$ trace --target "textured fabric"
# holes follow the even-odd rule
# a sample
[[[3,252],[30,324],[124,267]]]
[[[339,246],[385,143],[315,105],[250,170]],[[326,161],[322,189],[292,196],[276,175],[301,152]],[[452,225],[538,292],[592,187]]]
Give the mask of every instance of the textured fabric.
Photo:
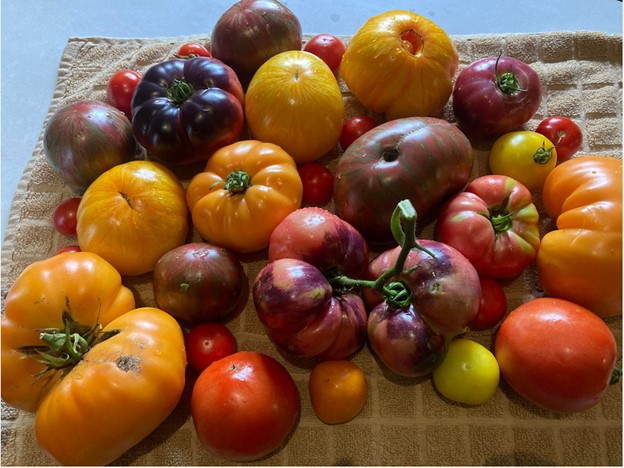
[[[275,357],[287,367],[297,383],[301,399],[301,417],[285,447],[256,464],[275,465],[622,465],[621,384],[612,386],[599,406],[575,415],[557,415],[542,410],[517,396],[503,381],[492,400],[476,408],[451,403],[437,394],[430,379],[413,380],[396,377],[384,371],[367,347],[352,358],[366,373],[371,394],[362,413],[348,424],[327,426],[315,418],[308,395],[306,383],[312,361],[288,358],[277,351],[266,336],[250,299],[244,311],[227,323],[238,339],[239,349],[260,351]],[[568,115],[580,124],[585,137],[581,153],[621,158],[622,130],[621,80],[622,76],[622,36],[591,32],[556,32],[552,33],[453,37],[460,56],[460,68],[481,57],[502,53],[530,63],[542,78],[544,96],[540,109],[526,127],[532,130],[546,115]],[[47,165],[40,137],[15,194],[2,253],[2,300],[17,276],[30,263],[48,256],[63,246],[77,243],[75,238],[61,237],[52,227],[51,214],[57,203],[74,195]],[[143,73],[151,64],[172,57],[179,45],[190,40],[209,43],[209,35],[150,39],[70,38],[60,62],[57,84],[47,118],[64,105],[80,99],[106,100],[105,90],[109,76],[118,69],[131,68]],[[121,465],[222,465],[227,463],[208,454],[199,444],[190,417],[189,399],[193,381],[189,379],[182,401],[169,418],[146,439],[115,462]],[[33,418],[2,404],[2,465],[48,465],[52,463],[39,449],[33,435]],[[534,269],[529,267],[522,275],[505,283],[510,309],[542,293]],[[150,274],[123,280],[136,293],[138,305],[154,305]],[[265,253],[244,256],[242,260],[250,283],[266,261]],[[341,81],[347,117],[366,112]],[[475,148],[474,177],[486,173],[487,148]],[[467,333],[468,337],[491,347],[494,333],[489,331]],[[621,349],[621,317],[607,320]],[[332,168],[340,153],[337,149],[321,159]],[[431,237],[432,226],[424,226],[420,237]],[[450,104],[444,111],[444,117],[453,120]],[[542,214],[542,229],[551,222]],[[541,209],[541,200],[537,193],[534,201]],[[195,231],[192,240],[201,240]]]

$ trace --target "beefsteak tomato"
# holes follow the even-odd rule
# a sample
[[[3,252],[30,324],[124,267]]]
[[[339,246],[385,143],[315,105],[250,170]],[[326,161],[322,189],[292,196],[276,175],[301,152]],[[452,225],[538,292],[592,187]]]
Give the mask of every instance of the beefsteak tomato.
[[[388,120],[406,117],[435,115],[445,106],[452,92],[452,81],[458,66],[458,54],[452,41],[445,31],[428,19],[407,10],[391,10],[372,17],[349,39],[339,72],[348,87],[365,107],[377,113],[385,113]]]
[[[549,217],[556,221],[557,229],[546,233],[543,237],[536,261],[541,285],[548,295],[569,300],[585,307],[601,317],[622,315],[622,159],[597,156],[579,156],[566,161],[555,168],[545,181],[542,195],[545,209]]]
[[[479,275],[494,277],[509,277],[519,274],[535,259],[540,243],[538,210],[533,203],[531,194],[527,188],[516,180],[509,177],[497,175],[484,175],[470,182],[463,191],[457,194],[444,205],[438,216],[435,231],[435,239],[452,246],[458,250],[473,264]]]
[[[214,153],[208,161],[203,171],[193,177],[188,187],[186,197],[195,227],[202,237],[209,242],[228,248],[239,253],[253,252],[267,247],[273,229],[290,213],[301,206],[303,188],[296,164],[290,155],[277,145],[255,140],[244,140],[227,146]]]

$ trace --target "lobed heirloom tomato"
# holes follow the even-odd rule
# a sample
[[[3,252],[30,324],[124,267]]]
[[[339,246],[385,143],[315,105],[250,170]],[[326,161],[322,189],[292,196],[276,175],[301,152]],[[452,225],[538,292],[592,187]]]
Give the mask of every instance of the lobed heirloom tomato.
[[[440,211],[435,228],[435,239],[459,250],[473,265],[480,275],[494,277],[510,277],[518,274],[526,268],[534,259],[540,244],[539,226],[539,214],[528,189],[516,180],[509,177],[497,175],[484,175],[470,182],[463,191],[451,198]]]
[[[348,87],[365,107],[377,113],[385,113],[388,120],[406,117],[435,115],[445,106],[452,92],[452,81],[458,66],[458,54],[451,39],[440,27],[426,18],[409,11],[401,10],[391,10],[370,18],[349,41],[341,63],[340,73]]]
[[[273,230],[288,214],[300,207],[302,198],[302,184],[295,162],[289,154],[277,145],[254,140],[244,140],[227,146],[214,153],[208,161],[203,171],[193,177],[187,189],[186,199],[196,229],[205,240],[240,253],[254,252],[266,248]]]
[[[536,261],[541,285],[548,295],[569,300],[585,307],[601,317],[622,315],[622,160],[613,158],[596,156],[581,156],[566,161],[555,168],[545,181],[542,195],[545,209],[549,217],[556,221],[557,229],[546,233],[543,237]]]
[[[242,132],[244,122],[242,86],[234,71],[224,63],[214,58],[200,56],[188,59],[177,58],[153,65],[146,72],[136,88],[132,101],[132,126],[135,137],[146,150],[148,157],[169,165],[187,164],[207,160],[215,150],[238,140]]]
[[[26,411],[35,412],[35,436],[40,446],[59,464],[74,465],[105,465],[113,461],[152,432],[175,408],[184,389],[186,360],[182,330],[173,318],[159,309],[149,308],[136,309],[133,293],[122,284],[120,274],[107,262],[97,255],[85,251],[56,255],[29,265],[19,276],[7,293],[1,329],[2,365],[2,398],[7,404]]]

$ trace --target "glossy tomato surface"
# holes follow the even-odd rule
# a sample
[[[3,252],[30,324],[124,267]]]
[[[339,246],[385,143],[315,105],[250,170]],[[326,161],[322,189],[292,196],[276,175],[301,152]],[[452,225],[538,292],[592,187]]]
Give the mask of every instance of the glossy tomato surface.
[[[339,142],[342,150],[346,151],[349,146],[358,138],[365,133],[378,125],[375,119],[366,115],[360,115],[349,118],[345,121],[342,128]]]
[[[123,69],[114,73],[109,80],[106,91],[108,102],[114,107],[120,110],[131,120],[132,114],[131,103],[134,92],[141,79],[141,75],[136,71],[128,69]]]
[[[581,148],[583,140],[582,130],[575,122],[568,118],[563,116],[550,116],[540,122],[535,130],[536,132],[541,134],[548,138],[555,146],[557,151],[557,158],[558,162],[563,162],[571,157]]]
[[[341,62],[346,48],[345,44],[337,37],[330,34],[325,33],[313,36],[305,45],[303,50],[312,53],[322,59],[328,66],[333,73],[337,75],[339,71]]]
[[[512,311],[501,324],[495,339],[495,354],[500,366],[502,377],[516,392],[536,405],[551,411],[571,413],[586,410],[596,405],[607,391],[616,361],[617,354],[615,338],[605,322],[587,309],[565,300],[554,298],[539,298],[528,301]]]
[[[323,205],[329,202],[333,195],[334,175],[328,168],[321,164],[316,162],[309,162],[298,167],[299,174],[301,178],[303,186],[302,202],[305,204],[316,205]]]
[[[76,228],[77,220],[76,213],[81,200],[81,197],[75,197],[62,201],[54,210],[52,216],[52,221],[55,228],[59,233],[65,236],[71,236],[76,234]]]
[[[491,328],[498,324],[504,316],[507,310],[507,299],[505,291],[499,282],[494,279],[485,277],[480,277],[480,283],[482,295],[478,315],[473,321],[469,323],[469,328],[475,330],[482,330]]]
[[[194,385],[191,398],[191,410],[194,426],[202,446],[215,456],[230,461],[250,461],[257,460],[277,450],[282,444],[295,425],[299,412],[299,397],[297,388],[293,379],[285,367],[273,358],[256,352],[240,351],[215,362],[202,372]]]
[[[209,50],[204,45],[194,42],[190,42],[182,45],[179,49],[177,55],[180,58],[192,58],[196,56],[210,57],[212,56]]]
[[[204,322],[193,327],[187,334],[185,338],[185,348],[189,365],[199,372],[201,372],[212,363],[232,354],[236,352],[237,346],[236,339],[228,327],[221,323],[209,322]]]

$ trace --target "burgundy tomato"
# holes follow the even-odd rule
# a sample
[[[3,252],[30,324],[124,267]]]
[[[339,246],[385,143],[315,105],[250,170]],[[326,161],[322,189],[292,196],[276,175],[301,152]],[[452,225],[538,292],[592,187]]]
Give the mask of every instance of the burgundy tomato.
[[[65,236],[71,236],[76,235],[76,230],[77,220],[76,213],[81,200],[81,197],[74,197],[63,201],[54,210],[52,216],[53,225],[59,233]]]
[[[339,71],[341,62],[346,49],[345,44],[336,36],[329,34],[319,34],[312,37],[305,45],[303,50],[312,53],[322,59],[329,67],[334,74],[337,75]]]
[[[66,246],[56,251],[55,254],[56,255],[68,252],[80,252],[81,250],[79,246],[77,245],[68,245],[70,246]]]
[[[372,117],[364,115],[359,115],[347,119],[343,125],[339,141],[341,149],[344,151],[359,137],[373,128],[377,126],[377,122]]]
[[[316,162],[311,162],[299,166],[298,170],[303,186],[302,202],[306,204],[315,205],[324,205],[332,198],[333,192],[334,177],[332,172],[327,168],[321,164]]]
[[[535,131],[547,137],[554,145],[556,149],[557,157],[558,162],[562,162],[568,159],[572,156],[581,148],[583,139],[582,132],[579,126],[569,118],[561,116],[551,116],[541,121],[538,125]]]
[[[538,110],[542,97],[542,90],[539,76],[529,65],[512,57],[500,56],[485,58],[475,61],[462,70],[458,76],[453,91],[453,111],[459,127],[471,137],[482,138],[495,137],[519,128],[529,120]]]
[[[259,459],[275,451],[280,447],[295,425],[299,412],[299,397],[296,385],[286,368],[273,358],[256,352],[240,351],[213,363],[201,373],[194,385],[191,397],[191,413],[195,429],[200,442],[207,451],[216,456],[229,461],[251,461]]]
[[[511,311],[501,325],[495,338],[494,350],[503,378],[518,394],[539,406],[551,411],[569,413],[587,410],[597,404],[607,391],[616,363],[617,353],[614,335],[604,321],[589,310],[566,300],[546,297],[530,300]]]
[[[131,103],[134,92],[141,79],[141,75],[135,71],[129,69],[125,69],[116,72],[112,75],[107,85],[107,99],[110,104],[121,111],[130,119],[132,118],[132,114]]]
[[[469,323],[469,328],[476,330],[482,330],[491,328],[500,322],[507,310],[507,300],[505,292],[502,286],[495,279],[484,277],[480,277],[481,294],[482,292],[478,315],[475,320]]]
[[[206,47],[198,43],[192,42],[182,45],[178,51],[175,57],[182,58],[191,58],[199,56],[207,57],[211,57],[211,53],[207,49]]]
[[[188,333],[185,338],[185,346],[189,365],[199,372],[201,372],[212,363],[220,359],[235,353],[237,346],[235,337],[229,329],[223,324],[211,322],[204,322],[193,327]]]

